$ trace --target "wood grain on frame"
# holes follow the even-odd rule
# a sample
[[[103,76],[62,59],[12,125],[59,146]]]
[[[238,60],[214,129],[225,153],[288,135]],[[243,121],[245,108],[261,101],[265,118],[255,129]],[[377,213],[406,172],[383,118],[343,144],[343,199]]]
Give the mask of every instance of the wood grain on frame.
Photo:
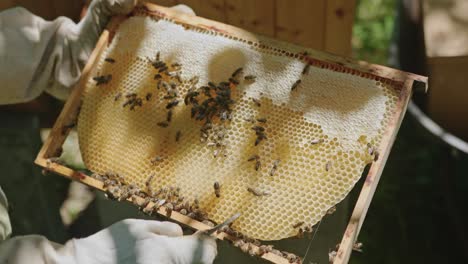
[[[275,32],[274,23],[275,0],[226,0],[226,23],[234,25],[259,34],[270,36],[274,36],[274,30]]]
[[[355,10],[356,0],[327,0],[326,5],[326,14],[324,32],[325,33],[323,50],[342,56],[351,56],[351,41]]]
[[[292,1],[284,0],[276,0],[276,11],[275,15],[276,19],[275,32],[275,37],[286,41],[291,42],[315,49],[323,49],[324,43],[325,14],[326,0],[316,0],[312,1],[306,0],[296,0]]]
[[[200,0],[198,10],[196,10],[196,15],[199,16],[206,17],[213,20],[217,21],[224,22],[226,21],[225,2],[224,0]],[[190,4],[191,1],[182,1],[185,3]]]

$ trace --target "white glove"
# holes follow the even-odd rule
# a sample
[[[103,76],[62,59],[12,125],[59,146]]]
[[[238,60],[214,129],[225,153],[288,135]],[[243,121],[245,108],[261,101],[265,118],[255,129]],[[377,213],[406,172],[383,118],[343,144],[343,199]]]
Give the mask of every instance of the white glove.
[[[93,235],[83,239],[74,239],[69,241],[63,246],[53,243],[40,236],[31,236],[15,237],[0,244],[0,263],[19,264],[27,263],[44,264],[133,264],[169,264],[212,263],[217,253],[216,242],[212,237],[201,235],[182,236],[182,229],[175,223],[132,219],[128,219],[119,222]]]

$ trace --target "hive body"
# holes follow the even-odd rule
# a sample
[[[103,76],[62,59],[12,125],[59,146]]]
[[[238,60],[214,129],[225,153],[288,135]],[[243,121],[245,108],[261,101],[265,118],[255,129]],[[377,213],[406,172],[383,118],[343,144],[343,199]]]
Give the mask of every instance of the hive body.
[[[298,231],[293,225],[302,221],[308,224],[315,224],[326,214],[327,210],[343,199],[361,176],[365,166],[373,160],[373,153],[368,152],[369,145],[378,146],[397,100],[397,92],[391,86],[366,78],[312,66],[303,74],[305,61],[270,48],[256,46],[241,40],[186,28],[169,21],[136,16],[123,21],[110,45],[101,56],[95,75],[113,74],[110,83],[98,85],[92,79],[88,81],[78,123],[80,146],[85,164],[91,170],[98,173],[115,172],[144,189],[146,180],[153,172],[152,188],[156,190],[162,187],[180,187],[180,192],[187,201],[200,200],[200,206],[213,221],[220,222],[240,211],[242,215],[234,224],[233,228],[249,236],[264,240],[276,240],[296,235]],[[183,103],[184,97],[191,86],[188,81],[195,76],[199,77],[198,87],[210,82],[226,81],[239,66],[243,68],[244,75],[257,76],[253,82],[242,81],[231,89],[235,102],[232,108],[232,120],[221,123],[218,119],[213,122],[214,128],[205,142],[200,140],[200,129],[204,123],[191,118],[191,107]],[[169,64],[181,63],[182,83],[177,86],[179,104],[173,108],[171,120],[166,128],[157,124],[167,120],[165,89],[157,89],[154,77],[158,72],[149,62],[159,50],[161,60]],[[152,97],[133,110],[122,106],[128,93],[135,93],[143,98],[150,92]],[[266,138],[255,146],[256,137],[254,125],[264,126]],[[219,132],[223,133],[223,148],[213,146]],[[299,54],[303,50],[295,46],[286,46],[291,53]],[[248,160],[252,155],[259,155],[260,166]],[[216,197],[213,186],[216,181],[220,186],[220,198]],[[269,195],[255,196],[248,188],[252,188]],[[282,45],[261,37],[263,44]],[[301,82],[293,92],[290,88],[299,78]],[[150,162],[156,157],[162,157],[159,162]],[[116,63],[105,62],[110,56]],[[114,99],[121,92],[121,98]]]

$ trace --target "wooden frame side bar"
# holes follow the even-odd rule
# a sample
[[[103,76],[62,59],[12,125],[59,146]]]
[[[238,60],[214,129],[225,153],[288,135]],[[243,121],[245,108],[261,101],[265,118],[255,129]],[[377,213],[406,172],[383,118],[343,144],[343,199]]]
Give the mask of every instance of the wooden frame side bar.
[[[385,165],[391,149],[396,137],[399,128],[405,115],[407,106],[411,97],[412,89],[414,80],[409,79],[404,83],[397,109],[392,122],[389,126],[395,128],[393,131],[387,130],[382,139],[381,146],[384,146],[383,154],[380,159],[373,163],[370,168],[348,224],[335,259],[334,264],[343,264],[348,263],[352,252],[353,246],[358,236],[368,210]]]

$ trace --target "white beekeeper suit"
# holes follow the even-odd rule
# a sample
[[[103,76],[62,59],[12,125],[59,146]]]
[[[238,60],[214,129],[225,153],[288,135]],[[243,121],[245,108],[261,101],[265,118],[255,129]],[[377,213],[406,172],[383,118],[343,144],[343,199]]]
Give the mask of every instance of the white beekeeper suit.
[[[111,15],[128,13],[135,6],[135,0],[93,0],[86,16],[79,24],[75,24],[69,19],[62,17],[50,22],[36,16],[22,8],[14,8],[0,12],[0,104],[8,104],[24,102],[34,99],[44,91],[64,100],[68,95],[72,86],[79,79],[81,71]],[[0,263],[19,264],[27,263],[50,264],[63,263],[67,264],[82,263],[90,264],[139,263],[212,263],[217,253],[215,239],[199,235],[183,236],[181,227],[174,223],[131,219],[121,221],[91,236],[81,239],[72,239],[62,246],[38,235],[20,236],[7,239],[12,232],[7,210],[7,199],[0,188]],[[186,12],[194,12],[185,6],[174,7]]]

